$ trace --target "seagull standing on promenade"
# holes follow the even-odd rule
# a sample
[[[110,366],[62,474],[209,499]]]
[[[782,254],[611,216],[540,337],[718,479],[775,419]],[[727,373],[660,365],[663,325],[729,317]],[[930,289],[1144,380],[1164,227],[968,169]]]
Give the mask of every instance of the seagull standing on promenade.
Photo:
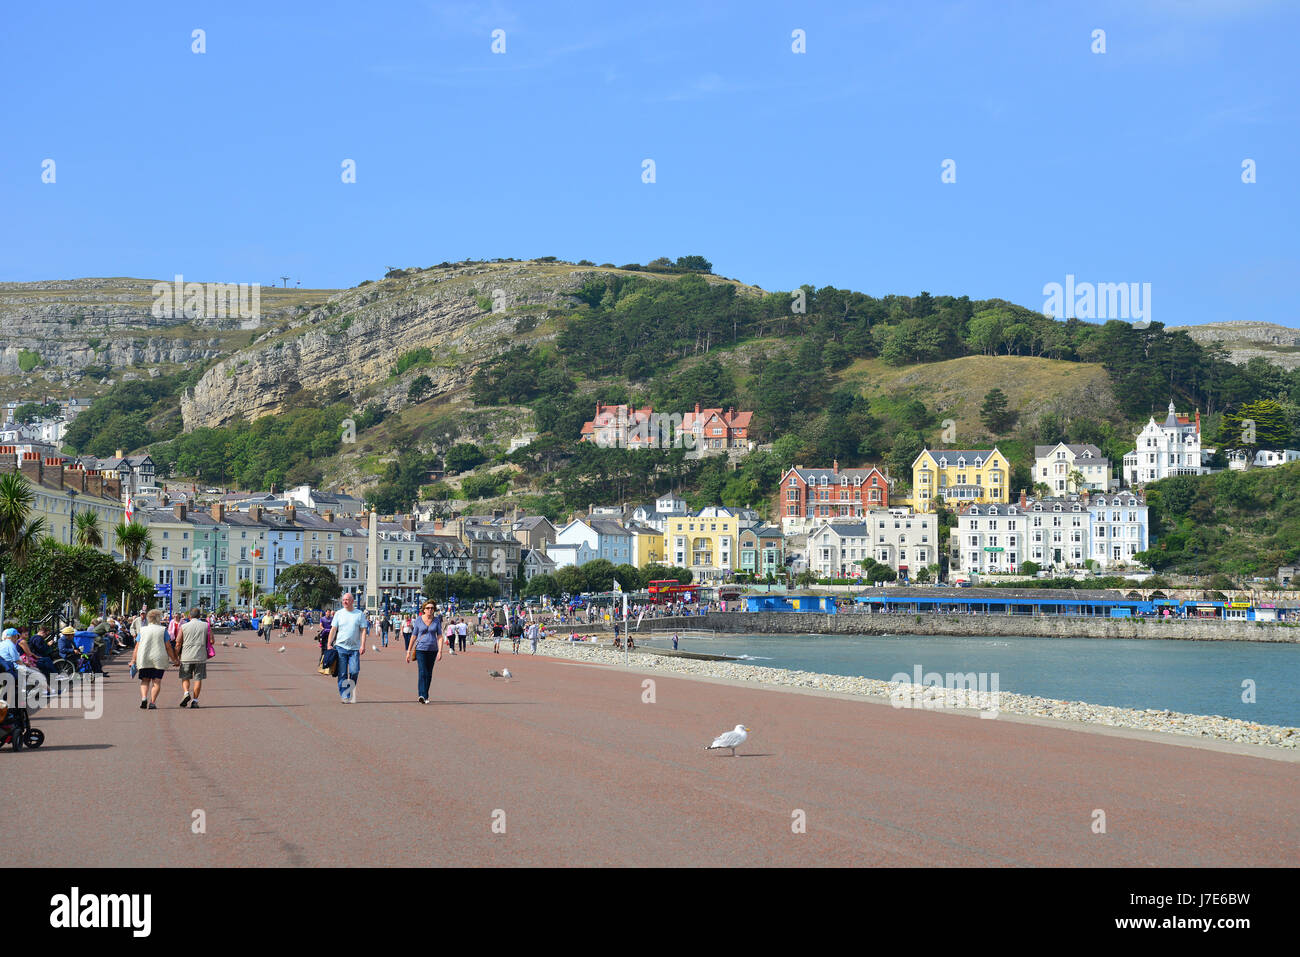
[[[735,749],[747,740],[747,734],[750,729],[738,723],[734,730],[720,734],[706,750],[730,748],[733,758],[736,754]]]

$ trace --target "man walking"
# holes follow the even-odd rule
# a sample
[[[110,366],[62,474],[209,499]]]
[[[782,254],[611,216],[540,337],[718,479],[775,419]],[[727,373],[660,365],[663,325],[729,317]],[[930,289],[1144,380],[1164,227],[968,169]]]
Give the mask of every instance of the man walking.
[[[343,609],[334,615],[328,640],[328,648],[334,648],[338,656],[338,687],[341,700],[346,703],[355,703],[355,688],[359,674],[360,657],[364,655],[369,631],[365,613],[355,608],[355,596],[349,591],[342,596]]]
[[[206,677],[207,643],[209,628],[207,621],[203,619],[199,608],[191,608],[188,612],[188,619],[182,626],[176,641],[176,648],[180,661],[180,672],[183,694],[179,707],[199,708],[198,700],[202,682]]]

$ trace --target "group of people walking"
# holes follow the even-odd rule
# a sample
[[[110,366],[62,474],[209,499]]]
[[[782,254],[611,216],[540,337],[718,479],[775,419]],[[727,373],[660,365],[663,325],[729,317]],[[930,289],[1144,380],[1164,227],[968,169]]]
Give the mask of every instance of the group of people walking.
[[[131,658],[131,673],[140,680],[140,709],[155,710],[162,687],[162,681],[169,666],[176,665],[179,670],[183,694],[178,707],[197,709],[202,685],[206,677],[206,663],[215,653],[212,638],[212,626],[197,607],[190,609],[183,620],[177,615],[164,627],[165,612],[159,607],[143,613],[143,625],[139,626]]]

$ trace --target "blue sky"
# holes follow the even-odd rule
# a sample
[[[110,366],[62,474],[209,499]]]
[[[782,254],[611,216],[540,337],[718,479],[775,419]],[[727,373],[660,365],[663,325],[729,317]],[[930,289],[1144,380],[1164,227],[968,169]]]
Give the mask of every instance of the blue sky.
[[[549,256],[620,264],[686,254],[705,254],[718,272],[772,289],[828,284],[872,293],[995,295],[1041,309],[1046,282],[1151,282],[1153,319],[1169,325],[1241,318],[1300,325],[1291,287],[1299,273],[1297,5],[1259,0],[1127,0],[1123,2],[677,3],[133,3],[7,4],[1,41],[0,280],[119,276],[267,283],[284,274],[310,287],[350,286],[394,266],[428,266],[447,259]],[[940,182],[944,159],[956,161],[956,183]],[[793,30],[806,31],[806,54],[791,52]],[[192,53],[192,30],[205,30],[206,53]],[[642,160],[655,160],[656,183],[642,183]],[[341,182],[343,160],[356,161],[356,183]],[[1256,161],[1257,183],[1241,182],[1246,158]],[[493,30],[505,30],[505,54],[491,52]],[[42,183],[43,160],[55,160],[55,183]],[[1091,52],[1095,29],[1105,30],[1105,54]]]

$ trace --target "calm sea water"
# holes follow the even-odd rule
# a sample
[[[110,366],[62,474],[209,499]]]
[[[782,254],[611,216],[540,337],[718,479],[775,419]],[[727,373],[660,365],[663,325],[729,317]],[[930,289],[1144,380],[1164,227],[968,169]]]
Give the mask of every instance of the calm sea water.
[[[1154,709],[1230,717],[1268,724],[1300,727],[1300,644],[1140,640],[897,636],[825,636],[720,635],[712,639],[686,639],[678,646],[685,650],[735,656],[752,665],[890,680],[899,671],[911,675],[918,663],[925,672],[997,673],[1001,691],[1138,709]],[[1253,680],[1255,703],[1242,702],[1243,681]],[[656,639],[646,643],[670,647],[670,640]]]

